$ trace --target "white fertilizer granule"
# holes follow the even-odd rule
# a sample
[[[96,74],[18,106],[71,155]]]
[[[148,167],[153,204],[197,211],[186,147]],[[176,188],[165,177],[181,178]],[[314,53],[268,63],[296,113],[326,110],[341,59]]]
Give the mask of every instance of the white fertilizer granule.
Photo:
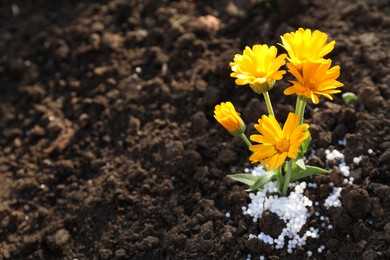
[[[346,164],[345,160],[345,156],[339,151],[335,149],[333,151],[327,150],[325,150],[326,158],[326,165],[328,165],[329,161],[332,160],[338,161],[339,163],[338,167],[342,173],[345,178],[344,178],[343,182],[347,184],[353,184],[354,180],[354,178],[350,176],[350,167]],[[361,161],[362,160],[362,156],[357,157],[353,158],[353,162],[358,165]]]
[[[250,239],[257,237],[258,239],[267,244],[274,244],[276,249],[282,249],[287,241],[287,250],[290,254],[295,247],[305,245],[308,237],[317,238],[319,233],[319,229],[312,228],[307,231],[301,236],[298,234],[302,227],[307,221],[309,215],[308,207],[313,206],[313,202],[307,197],[303,193],[307,185],[305,181],[295,186],[293,191],[291,191],[288,197],[280,197],[276,195],[267,196],[268,193],[279,193],[277,182],[269,182],[264,187],[263,191],[249,194],[251,201],[247,207],[243,207],[243,213],[251,216],[256,223],[261,217],[264,211],[268,210],[278,215],[279,218],[285,222],[286,226],[278,237],[274,238],[262,232],[258,236],[252,235],[249,236]]]
[[[277,182],[270,182],[265,185],[263,190],[256,193],[250,193],[249,196],[251,200],[247,207],[242,207],[243,213],[252,216],[254,223],[261,219],[263,212],[267,210],[277,215],[287,225],[276,238],[262,232],[257,235],[253,234],[249,234],[249,239],[256,238],[266,244],[274,245],[276,249],[282,249],[286,246],[288,253],[292,253],[295,248],[299,246],[304,246],[309,238],[319,238],[320,229],[308,226],[306,232],[302,235],[298,235],[302,228],[307,223],[310,216],[309,210],[310,206],[316,209],[321,205],[317,200],[314,204],[304,193],[306,188],[314,188],[318,187],[314,183],[298,182],[290,184],[291,193],[286,197],[279,197],[280,191]],[[325,201],[323,205],[328,209],[331,207],[341,207],[340,194],[341,188],[333,185],[333,191]],[[320,212],[316,210],[313,214],[320,219],[322,228],[332,229],[333,227],[329,222],[329,217],[325,216],[321,216]],[[258,176],[265,172],[264,167],[257,167],[253,169],[245,169],[245,172]],[[322,246],[317,249],[319,254],[326,248]],[[308,251],[308,256],[312,255],[312,251]],[[336,153],[337,157],[340,155]]]
[[[332,151],[331,151],[327,149],[326,151],[325,149],[326,158],[328,161],[333,160],[341,160],[343,161],[345,157],[342,153],[335,149]]]
[[[340,195],[342,188],[338,187],[333,187],[333,192],[327,197],[325,201],[324,206],[328,209],[331,207],[341,207]]]

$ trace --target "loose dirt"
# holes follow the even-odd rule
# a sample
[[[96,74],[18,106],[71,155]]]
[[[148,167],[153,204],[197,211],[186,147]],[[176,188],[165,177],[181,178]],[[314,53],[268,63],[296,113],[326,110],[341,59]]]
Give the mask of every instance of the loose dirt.
[[[389,109],[390,89],[390,8],[387,0],[354,1],[350,0],[310,1],[267,0],[223,1],[114,0],[110,1],[5,1],[0,4],[0,183],[0,259],[244,259],[248,253],[255,257],[262,255],[269,259],[304,259],[309,248],[315,259],[390,259],[390,128]],[[331,40],[336,40],[336,47],[329,57],[341,68],[340,81],[346,84],[342,91],[355,93],[358,97],[358,103],[345,105],[339,95],[335,95],[334,101],[322,100],[318,106],[308,105],[305,117],[311,125],[313,141],[309,152],[316,151],[310,163],[325,167],[325,149],[337,149],[344,152],[355,185],[343,185],[342,198],[343,208],[325,209],[334,228],[322,230],[319,239],[309,240],[306,248],[298,248],[292,254],[263,245],[255,239],[248,240],[249,233],[259,233],[260,227],[240,210],[250,201],[244,186],[230,180],[225,176],[251,166],[248,160],[249,152],[241,140],[234,139],[216,123],[212,115],[214,106],[221,101],[231,100],[249,125],[248,133],[253,132],[253,124],[267,110],[262,99],[246,87],[237,87],[229,76],[229,61],[247,45],[262,43],[276,45],[283,33],[294,31],[299,27],[317,29],[327,33]],[[280,120],[284,121],[296,99],[281,94],[288,82],[279,82],[272,91],[271,96]],[[329,182],[340,183],[340,175],[336,166],[330,175],[314,178],[319,187],[316,199],[322,203],[330,192]],[[359,165],[353,164],[353,157],[363,156]],[[314,250],[322,245],[326,246],[323,253]],[[274,221],[272,217],[261,223],[269,225]],[[339,144],[345,138],[346,146]]]

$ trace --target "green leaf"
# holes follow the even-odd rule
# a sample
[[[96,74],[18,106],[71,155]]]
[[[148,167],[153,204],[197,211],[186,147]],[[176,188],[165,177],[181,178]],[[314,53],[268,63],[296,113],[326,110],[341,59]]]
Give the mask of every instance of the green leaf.
[[[228,177],[234,180],[245,184],[249,186],[253,186],[254,185],[258,178],[258,176],[255,176],[249,173],[237,173],[239,174],[228,175]]]
[[[271,171],[263,173],[259,176],[257,176],[258,178],[256,182],[249,188],[249,191],[254,190],[262,190],[265,184],[267,183],[274,177],[275,173],[276,172]]]
[[[310,143],[312,139],[311,134],[307,139],[306,138],[302,144],[302,154],[305,154],[306,153]],[[308,129],[307,131],[309,131]]]
[[[306,166],[303,159],[301,159],[303,158],[299,159],[293,162],[297,165],[297,166],[303,170],[306,170]]]
[[[357,97],[354,93],[350,92],[346,92],[342,94],[342,98],[345,104],[356,103],[358,99]]]
[[[228,177],[234,180],[245,184],[251,187],[245,191],[260,190],[262,190],[265,184],[271,180],[275,174],[274,172],[265,172],[259,176],[255,176],[251,174],[247,173],[241,173],[230,175],[228,175]]]
[[[307,164],[306,169],[307,170],[304,170],[299,167],[293,168],[292,176],[291,177],[290,181],[291,183],[300,179],[318,174],[322,174],[329,173],[329,171],[318,167],[312,166],[308,166]]]

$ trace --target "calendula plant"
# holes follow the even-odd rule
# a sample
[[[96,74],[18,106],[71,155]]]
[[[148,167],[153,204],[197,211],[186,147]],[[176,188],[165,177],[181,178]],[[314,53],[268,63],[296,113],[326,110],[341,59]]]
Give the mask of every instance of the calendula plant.
[[[313,166],[305,165],[304,155],[308,148],[311,139],[309,129],[309,124],[303,122],[306,103],[318,104],[320,95],[332,100],[332,95],[341,92],[338,88],[344,85],[336,79],[340,76],[340,66],[331,66],[332,60],[323,58],[334,49],[335,40],[327,44],[328,38],[326,34],[317,30],[304,29],[300,28],[295,32],[287,33],[281,36],[282,46],[288,54],[277,55],[277,50],[276,46],[260,45],[255,45],[251,48],[247,46],[241,54],[236,54],[230,65],[232,72],[230,76],[234,78],[236,85],[242,86],[249,85],[254,92],[263,95],[269,115],[262,115],[254,126],[258,133],[253,135],[248,139],[245,134],[246,127],[244,122],[231,102],[222,103],[215,107],[214,116],[218,122],[228,130],[232,135],[241,137],[252,153],[249,158],[252,163],[256,163],[266,168],[266,173],[259,176],[243,173],[233,174],[228,177],[251,186],[248,190],[261,190],[266,183],[276,179],[279,185],[282,195],[287,195],[289,183],[294,182],[300,179],[317,174],[329,172],[327,170]],[[296,79],[288,81],[293,84],[284,90],[285,95],[297,95],[295,111],[290,113],[282,128],[279,123],[274,112],[269,93],[277,81],[282,79],[286,72],[280,68],[285,65],[287,66],[287,71]]]

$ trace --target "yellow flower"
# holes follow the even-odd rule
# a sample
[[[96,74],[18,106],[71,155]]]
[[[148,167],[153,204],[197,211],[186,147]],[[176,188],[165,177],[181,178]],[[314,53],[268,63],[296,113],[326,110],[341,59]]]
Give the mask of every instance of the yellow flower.
[[[319,95],[322,95],[332,100],[331,94],[342,92],[335,89],[344,85],[340,82],[336,80],[340,74],[340,66],[335,66],[330,68],[331,64],[331,60],[327,60],[327,63],[305,62],[302,64],[302,68],[301,73],[294,66],[289,63],[287,64],[290,73],[294,75],[297,81],[290,81],[293,85],[284,90],[284,95],[290,95],[295,94],[306,97],[307,99],[312,101],[315,105],[319,103]]]
[[[233,61],[229,64],[233,72],[229,76],[236,78],[235,83],[238,85],[245,85],[250,84],[251,88],[257,93],[261,94],[271,89],[273,86],[276,80],[281,80],[286,71],[278,69],[286,63],[285,59],[287,55],[284,54],[277,56],[277,49],[273,46],[269,47],[265,44],[263,45],[255,45],[251,48],[247,46],[243,52],[243,54],[236,54]]]
[[[227,103],[222,102],[220,105],[216,105],[215,108],[214,112],[214,116],[219,123],[231,134],[235,136],[241,135],[245,131],[246,127],[243,121],[239,115],[236,111],[232,103],[230,102],[225,102]]]
[[[260,143],[250,147],[250,150],[254,152],[249,158],[252,163],[262,161],[260,165],[268,165],[268,169],[269,171],[277,168],[283,164],[287,157],[295,160],[297,152],[300,152],[299,146],[301,145],[304,140],[308,138],[310,134],[306,131],[309,127],[309,125],[305,123],[298,126],[299,119],[297,115],[290,112],[283,128],[283,130],[273,115],[268,116],[264,115],[258,120],[258,124],[255,124],[255,128],[261,135],[251,135],[250,138],[252,141]]]
[[[334,49],[335,41],[333,41],[327,44],[328,36],[324,33],[320,31],[316,30],[312,33],[310,29],[299,28],[296,32],[287,33],[281,36],[282,42],[281,46],[285,48],[289,56],[288,61],[294,65],[299,71],[301,68],[301,64],[304,62],[309,60],[318,62],[322,62],[324,61],[323,57]]]

